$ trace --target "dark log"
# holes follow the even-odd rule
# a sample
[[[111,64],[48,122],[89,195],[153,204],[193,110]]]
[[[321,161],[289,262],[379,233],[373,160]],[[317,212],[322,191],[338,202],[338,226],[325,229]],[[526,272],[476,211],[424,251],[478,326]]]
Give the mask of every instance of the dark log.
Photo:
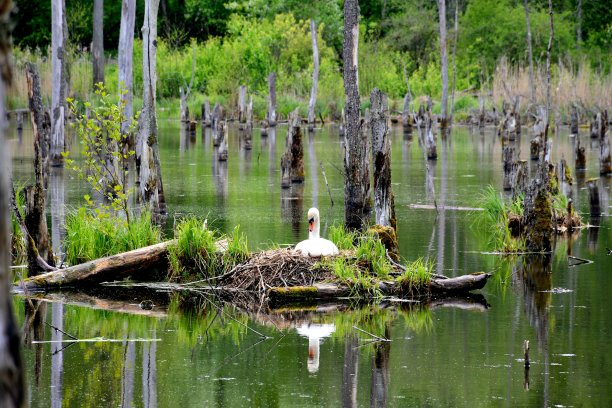
[[[599,193],[598,183],[599,179],[597,178],[592,178],[587,181],[587,185],[589,196],[590,211],[591,217],[599,217],[601,214],[600,200]]]
[[[29,278],[22,282],[26,289],[47,288],[66,286],[83,286],[105,281],[120,280],[128,276],[150,277],[152,270],[157,268],[162,269],[167,267],[168,247],[176,241],[172,240],[127,252],[91,261]]]
[[[389,135],[387,96],[378,89],[376,87],[372,92],[370,100],[372,109],[370,124],[372,136],[372,156],[374,164],[374,191],[376,223],[383,226],[390,226],[396,230],[396,221],[394,203],[394,196],[391,184],[391,145]]]
[[[387,296],[395,296],[408,295],[409,293],[430,294],[453,293],[459,293],[482,289],[485,285],[491,274],[481,272],[468,275],[464,275],[452,278],[435,278],[431,279],[428,286],[419,288],[415,287],[411,288],[402,287],[398,282],[392,281],[378,282],[378,288],[382,295]],[[318,283],[311,286],[277,287],[270,288],[267,293],[272,304],[286,303],[294,301],[299,301],[319,299],[331,299],[351,296],[352,290],[347,286],[342,284],[330,283]]]

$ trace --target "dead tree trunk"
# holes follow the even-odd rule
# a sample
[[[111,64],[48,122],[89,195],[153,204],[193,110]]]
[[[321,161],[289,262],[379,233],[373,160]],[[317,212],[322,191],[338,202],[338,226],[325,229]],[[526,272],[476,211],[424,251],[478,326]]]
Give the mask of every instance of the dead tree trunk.
[[[219,146],[217,156],[218,161],[228,161],[228,145],[227,136],[228,138],[227,131],[227,122],[219,122],[219,128],[217,132],[217,136],[219,140]]]
[[[275,127],[277,122],[276,105],[276,72],[271,72],[268,77],[269,95],[269,99],[267,119],[268,125],[270,127]]]
[[[121,129],[123,133],[127,132],[130,126],[130,122],[133,115],[133,107],[132,103],[133,99],[133,50],[134,38],[135,20],[136,0],[122,0],[122,5],[118,54],[118,69],[119,89],[120,97],[124,104],[124,115],[126,120],[122,124]],[[133,142],[132,136],[129,141]]]
[[[532,252],[549,252],[551,249],[551,237],[553,229],[553,220],[552,203],[549,191],[549,184],[550,176],[547,164],[541,157],[536,170],[536,176],[533,177],[525,195],[524,206],[523,224],[527,232],[526,239],[526,250]]]
[[[183,89],[183,87],[179,87],[180,105],[180,121],[184,124],[189,122],[189,115],[188,108],[186,102],[186,93]]]
[[[428,111],[424,116],[424,121],[425,127],[424,132],[425,132],[424,136],[426,149],[427,159],[432,160],[437,159],[437,150],[436,139],[433,130],[433,122],[432,118],[431,111]]]
[[[603,140],[604,136],[607,131],[608,117],[607,110],[597,112],[594,118],[593,122],[591,122],[590,127],[591,138],[596,139]]]
[[[439,10],[439,22],[440,38],[441,70],[442,91],[441,102],[440,125],[441,129],[446,129],[448,122],[448,118],[447,114],[448,108],[448,64],[447,41],[446,18],[446,0],[438,0]]]
[[[252,144],[253,122],[253,100],[251,96],[247,105],[246,114],[246,122],[244,132],[244,138],[245,146],[244,146],[246,150],[252,150]]]
[[[43,107],[39,75],[36,66],[30,63],[26,63],[26,76],[28,88],[29,107],[35,143],[35,172],[36,184],[41,183],[42,188],[47,185],[48,170],[49,166],[48,158],[50,131],[50,119],[48,114]]]
[[[39,255],[50,264],[53,264],[49,243],[49,239],[47,221],[45,207],[45,192],[42,187],[42,184],[37,184],[25,187],[23,191],[25,196],[26,207],[25,212],[25,222],[26,228],[36,247]],[[33,276],[46,271],[45,269],[40,267],[36,257],[28,256],[29,276]]]
[[[374,165],[374,195],[376,223],[383,226],[390,226],[396,230],[396,221],[394,203],[394,196],[391,185],[391,144],[389,138],[388,113],[387,96],[376,88],[372,91],[371,98],[371,120],[370,124],[372,133],[372,153]]]
[[[286,188],[290,187],[291,183],[302,183],[304,180],[304,169],[302,135],[300,125],[301,120],[299,114],[299,108],[290,113],[287,135],[285,147],[285,151],[281,158],[281,187]]]
[[[310,23],[311,36],[313,51],[313,75],[312,80],[313,80],[310,97],[308,109],[308,130],[310,131],[314,130],[316,121],[315,108],[318,84],[319,76],[319,53],[317,39],[317,32],[315,22],[311,18]]]
[[[239,88],[239,98],[238,102],[239,108],[239,123],[244,123],[246,120],[246,100],[247,90],[246,86],[242,85]]]
[[[67,87],[65,57],[67,40],[65,36],[65,4],[64,0],[52,0],[52,117],[51,158],[51,164],[54,166],[63,166],[63,158],[62,153],[64,152],[65,144],[64,136],[66,87]]]
[[[166,214],[166,209],[161,172],[157,139],[156,98],[156,83],[157,79],[156,68],[157,18],[159,0],[146,0],[144,22],[142,30],[143,40],[143,105],[139,123],[140,127],[136,142],[136,164],[138,179],[138,196],[141,202],[145,203],[155,215]]]
[[[607,175],[612,174],[612,164],[611,153],[609,136],[606,132],[600,142],[600,175]]]
[[[585,147],[580,145],[580,138],[578,134],[576,134],[575,159],[575,168],[576,172],[583,171],[586,169],[586,156]]]
[[[601,214],[601,210],[598,185],[599,178],[592,178],[587,181],[588,194],[589,192],[590,213],[591,217],[599,217]]]
[[[514,165],[513,157],[514,155],[514,146],[506,145],[503,148],[503,189],[506,191],[510,191],[512,188],[512,176]]]
[[[533,76],[533,61],[532,50],[531,29],[529,12],[528,5],[528,0],[524,0],[524,6],[526,21],[526,25],[527,29],[526,38],[528,54],[529,66],[529,79],[530,101],[532,104],[535,103],[535,88]]]
[[[452,56],[453,76],[452,86],[451,93],[450,110],[449,121],[452,124],[454,109],[454,104],[456,85],[456,53],[457,47],[459,26],[458,23],[458,0],[455,0],[454,26],[454,31],[453,52]]]
[[[202,125],[205,127],[211,127],[211,118],[210,103],[208,99],[206,99],[204,103],[203,103],[201,107]]]
[[[104,0],[94,0],[93,5],[93,29],[92,52],[93,76],[93,84],[94,90],[97,83],[104,83],[104,60],[103,27],[104,4]]]
[[[513,198],[515,198],[522,194],[524,195],[526,191],[528,179],[528,170],[527,161],[523,160],[518,161],[513,163],[512,180],[512,186]]]
[[[553,9],[552,0],[548,0],[549,7],[550,27],[549,39],[547,48],[546,59],[546,82],[547,86],[546,93],[546,123],[548,127],[551,121],[551,57],[552,46],[554,35],[554,28]]]
[[[411,97],[410,92],[407,92],[404,97],[403,103],[402,116],[402,124],[405,132],[406,131],[411,131],[412,129],[413,122],[410,110]]]
[[[579,127],[579,115],[578,110],[575,104],[573,104],[572,107],[570,122],[570,130],[571,134],[576,135],[578,135]]]
[[[211,123],[213,136],[213,146],[219,147],[224,137],[223,114],[223,109],[217,102],[214,107],[211,119]]]
[[[361,125],[360,114],[360,101],[358,85],[358,53],[359,31],[359,6],[357,0],[344,0],[344,30],[343,59],[344,63],[343,78],[346,99],[345,108],[345,157],[344,161],[345,169],[345,225],[351,229],[362,229],[370,212],[370,191],[369,168],[367,149],[367,137],[360,130]]]
[[[9,408],[26,406],[27,400],[20,348],[20,336],[14,319],[10,292],[11,272],[10,209],[10,173],[11,161],[9,155],[9,147],[6,142],[5,136],[6,122],[6,109],[5,105],[6,85],[11,81],[10,52],[10,45],[9,41],[11,28],[9,17],[12,8],[10,0],[1,0],[0,5],[0,58],[3,62],[0,77],[0,160],[3,167],[0,173],[0,406]]]

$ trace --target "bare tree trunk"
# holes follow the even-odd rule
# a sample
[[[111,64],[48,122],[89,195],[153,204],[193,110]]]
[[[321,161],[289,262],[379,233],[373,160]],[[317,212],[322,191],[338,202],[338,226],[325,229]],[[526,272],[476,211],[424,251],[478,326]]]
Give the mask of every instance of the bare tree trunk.
[[[546,81],[547,85],[546,94],[546,123],[548,128],[551,121],[551,55],[552,45],[554,34],[554,28],[553,9],[552,0],[548,0],[549,7],[550,25],[550,31],[546,57]],[[545,132],[545,136],[547,137],[547,132]]]
[[[267,116],[268,122],[269,127],[275,127],[277,122],[276,105],[276,72],[271,72],[268,77],[269,95],[268,118]]]
[[[118,65],[119,91],[122,101],[125,101],[124,114],[126,120],[122,125],[122,132],[126,132],[129,127],[129,122],[133,115],[133,107],[132,103],[133,97],[133,68],[133,46],[134,40],[135,18],[136,0],[122,0],[122,8],[119,43],[118,50]]]
[[[451,95],[450,108],[450,115],[449,122],[452,124],[454,109],[454,104],[456,85],[456,55],[458,36],[459,25],[458,24],[458,0],[455,0],[454,30],[454,34],[453,53],[452,57],[453,73],[453,78]]]
[[[62,153],[65,145],[64,136],[66,85],[66,76],[65,57],[67,40],[65,34],[65,4],[64,0],[52,0],[52,123],[51,154],[52,165],[57,166],[63,166],[63,160]]]
[[[238,102],[239,108],[239,123],[242,123],[246,121],[246,102],[247,90],[246,86],[242,85],[239,88],[239,98]]]
[[[316,119],[315,114],[315,108],[318,84],[319,74],[319,53],[317,39],[317,34],[315,22],[311,18],[310,23],[311,36],[313,51],[313,80],[310,97],[308,111],[308,129],[313,130],[315,126]]]
[[[533,61],[532,48],[531,29],[529,13],[528,4],[528,0],[524,0],[524,6],[526,21],[527,35],[526,39],[527,43],[528,56],[529,62],[529,77],[530,99],[530,103],[535,103],[535,87],[533,75]]]
[[[26,76],[28,87],[29,106],[33,132],[35,141],[35,172],[36,184],[40,183],[44,187],[47,183],[49,163],[48,162],[48,146],[50,135],[50,119],[48,113],[44,110],[42,102],[42,96],[39,75],[36,66],[30,63],[26,63]]]
[[[97,83],[104,83],[104,55],[103,30],[104,0],[94,0],[93,5],[93,31],[92,52],[93,74],[93,84],[94,90]]]
[[[142,30],[143,38],[143,105],[139,123],[140,127],[136,142],[136,163],[138,178],[138,195],[141,202],[146,203],[151,211],[155,214],[165,214],[166,209],[161,172],[157,139],[156,106],[156,55],[157,33],[157,16],[159,0],[146,0],[144,22]]]
[[[441,99],[441,108],[440,125],[442,129],[446,129],[448,120],[447,116],[448,100],[448,66],[447,43],[446,16],[446,6],[445,4],[446,0],[438,0],[439,8],[439,19],[440,41],[441,65],[442,94]]]
[[[203,127],[211,127],[211,116],[210,103],[208,99],[207,98],[201,108],[202,112],[202,123]]]
[[[302,135],[300,125],[301,119],[299,113],[299,109],[290,113],[288,127],[287,136],[285,146],[285,151],[281,158],[281,188],[289,188],[292,183],[302,183],[304,180],[304,171]]]
[[[578,0],[577,3],[577,12],[576,10],[577,15],[576,19],[577,41],[577,46],[580,47],[582,42],[582,0]]]
[[[383,226],[390,226],[396,230],[396,221],[394,203],[394,195],[391,186],[391,147],[389,136],[387,96],[376,88],[372,91],[371,98],[371,122],[370,122],[372,133],[372,153],[374,164],[374,195],[376,223]]]
[[[367,149],[367,137],[360,130],[361,126],[360,113],[360,101],[358,85],[358,52],[359,30],[359,6],[357,0],[344,0],[344,31],[343,60],[344,64],[343,77],[346,98],[345,111],[345,129],[344,133],[345,155],[345,223],[348,228],[355,229],[362,229],[370,212],[370,191],[369,168]]]
[[[10,217],[10,164],[9,149],[5,140],[6,116],[5,98],[6,94],[5,85],[10,83],[12,74],[10,64],[10,45],[9,41],[11,28],[9,17],[12,8],[10,0],[1,0],[0,5],[0,63],[0,162],[3,167],[0,173],[0,406],[9,408],[16,407],[25,407],[27,403],[25,391],[24,374],[20,350],[20,339],[14,319],[12,307],[12,298],[10,294],[11,271],[10,266],[11,262]]]

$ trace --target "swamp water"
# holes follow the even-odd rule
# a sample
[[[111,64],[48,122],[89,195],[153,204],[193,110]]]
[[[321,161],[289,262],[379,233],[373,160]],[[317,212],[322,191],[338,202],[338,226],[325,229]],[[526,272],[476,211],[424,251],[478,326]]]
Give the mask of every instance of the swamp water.
[[[558,239],[552,256],[504,258],[487,253],[487,235],[473,228],[474,213],[443,208],[448,207],[476,207],[482,190],[490,184],[500,191],[502,183],[501,142],[492,132],[457,128],[445,142],[438,140],[438,161],[426,161],[416,133],[409,139],[396,127],[392,134],[392,171],[401,257],[411,260],[421,257],[435,260],[437,272],[452,276],[478,271],[494,273],[485,288],[469,298],[425,303],[388,303],[365,305],[331,304],[298,311],[287,309],[263,313],[244,313],[229,305],[219,306],[195,295],[174,296],[144,292],[136,294],[112,288],[104,294],[46,294],[50,302],[32,302],[39,309],[34,318],[22,296],[13,297],[21,328],[30,323],[29,339],[49,341],[102,338],[118,341],[36,343],[24,347],[28,394],[32,407],[137,406],[151,407],[216,406],[308,407],[315,406],[612,406],[612,302],[608,302],[612,284],[612,256],[606,255],[606,247],[612,247],[610,179],[599,181],[604,216],[598,220],[599,227],[582,231],[570,239]],[[251,249],[294,243],[307,237],[306,212],[314,204],[321,212],[323,237],[330,225],[343,222],[342,144],[335,127],[319,129],[314,136],[303,134],[306,182],[287,191],[280,191],[279,159],[284,149],[286,128],[281,126],[265,139],[255,130],[252,150],[244,150],[235,127],[230,127],[228,163],[217,163],[209,131],[192,137],[181,133],[177,122],[160,123],[160,148],[163,178],[171,231],[174,214],[198,214],[223,232],[231,232],[237,224],[246,233]],[[68,170],[53,169],[48,188],[53,244],[59,244],[66,212],[81,205],[89,189]],[[20,136],[13,128],[10,142],[15,182],[32,179],[32,133],[27,126]],[[587,147],[587,174],[575,180],[572,190],[575,206],[588,222],[588,198],[583,179],[598,176],[597,145],[582,134],[581,143]],[[573,170],[573,139],[565,132],[554,139],[553,158],[565,157]],[[529,137],[524,135],[518,143],[521,159],[529,159]],[[524,371],[523,340],[530,340],[531,369]],[[595,261],[589,264],[570,267],[567,254]],[[334,202],[332,207],[320,163],[324,168]],[[359,329],[392,340],[381,343]],[[71,149],[78,158],[78,142],[74,141]],[[421,208],[435,203],[441,211]]]

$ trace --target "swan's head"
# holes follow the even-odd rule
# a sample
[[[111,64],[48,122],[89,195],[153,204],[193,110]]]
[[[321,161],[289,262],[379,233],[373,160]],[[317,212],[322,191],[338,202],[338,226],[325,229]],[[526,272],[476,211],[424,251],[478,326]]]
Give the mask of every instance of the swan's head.
[[[309,232],[313,232],[315,229],[315,224],[316,226],[319,222],[319,212],[317,208],[310,208],[308,211],[308,216],[307,214]]]

